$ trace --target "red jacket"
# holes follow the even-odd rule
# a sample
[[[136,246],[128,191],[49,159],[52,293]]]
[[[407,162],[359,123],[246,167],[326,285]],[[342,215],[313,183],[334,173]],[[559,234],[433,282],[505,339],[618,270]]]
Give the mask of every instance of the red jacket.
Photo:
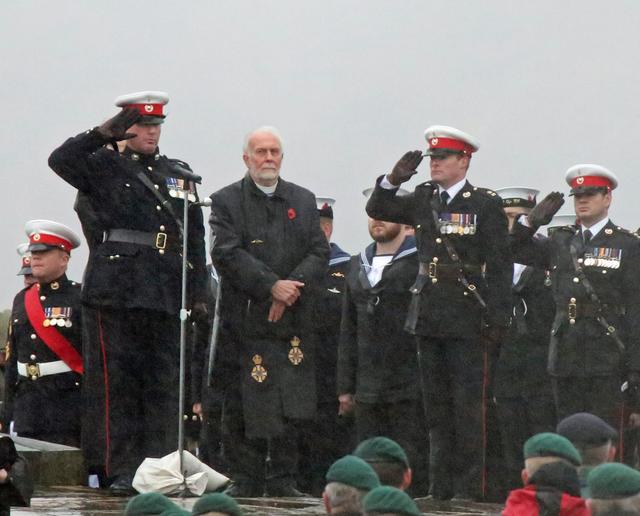
[[[570,516],[590,516],[591,512],[587,507],[585,501],[581,498],[564,493],[552,488],[539,487],[531,484],[523,488],[514,490],[510,493],[506,503],[505,508],[502,513],[503,516],[536,516],[547,515]]]

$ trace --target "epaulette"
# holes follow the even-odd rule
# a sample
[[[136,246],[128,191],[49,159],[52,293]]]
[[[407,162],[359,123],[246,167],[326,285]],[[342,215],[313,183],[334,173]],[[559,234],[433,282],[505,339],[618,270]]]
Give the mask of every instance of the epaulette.
[[[478,187],[473,187],[473,190],[482,194],[485,194],[491,197],[497,197],[498,195],[497,193],[492,190],[486,188]]]

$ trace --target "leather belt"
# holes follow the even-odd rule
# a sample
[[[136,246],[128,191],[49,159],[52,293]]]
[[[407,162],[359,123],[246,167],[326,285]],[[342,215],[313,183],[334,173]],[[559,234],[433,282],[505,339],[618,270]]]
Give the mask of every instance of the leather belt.
[[[126,229],[111,229],[106,232],[105,241],[111,241],[149,246],[159,250],[177,250],[180,248],[174,244],[178,242],[172,242],[166,233],[162,232],[155,233]]]
[[[41,377],[56,374],[71,372],[71,368],[62,360],[40,363],[31,362],[27,363],[17,362],[17,370],[20,375],[26,377],[36,380]]]
[[[419,267],[419,274],[428,276],[433,279],[442,280],[458,280],[461,269],[464,274],[479,275],[481,274],[481,267],[477,265],[467,265],[461,266],[453,264],[440,264],[435,260],[429,263],[420,262]]]

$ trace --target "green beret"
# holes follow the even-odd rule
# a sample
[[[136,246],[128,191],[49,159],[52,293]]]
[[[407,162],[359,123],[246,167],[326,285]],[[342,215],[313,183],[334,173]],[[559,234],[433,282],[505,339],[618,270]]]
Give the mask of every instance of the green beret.
[[[580,454],[569,440],[557,434],[548,432],[537,434],[527,440],[524,445],[524,458],[527,459],[537,457],[557,457],[565,459],[576,466],[580,466],[582,462]]]
[[[392,513],[411,516],[421,516],[422,514],[413,500],[402,490],[389,486],[381,486],[370,491],[363,499],[363,509],[365,513]]]
[[[192,510],[192,515],[200,515],[209,512],[219,512],[228,514],[230,516],[241,516],[244,514],[235,500],[231,497],[222,493],[213,493],[201,497],[195,504]]]
[[[400,463],[406,468],[410,467],[408,458],[405,452],[398,443],[386,437],[374,437],[361,442],[354,451],[354,455],[368,462],[395,462]]]
[[[380,486],[378,476],[369,464],[360,458],[352,455],[348,455],[339,459],[332,464],[325,476],[327,482],[338,482],[362,490],[368,491]]]
[[[164,511],[169,509],[178,508],[175,504],[165,496],[159,493],[144,493],[133,497],[128,503],[124,511],[125,516],[159,515]]]
[[[587,478],[587,483],[591,493],[591,498],[596,499],[616,499],[625,498],[636,495],[640,493],[640,472],[630,467],[620,463],[605,463],[594,468],[589,474]]]
[[[159,513],[159,516],[190,516],[192,513],[188,511],[176,506],[176,507],[164,510],[163,512]]]

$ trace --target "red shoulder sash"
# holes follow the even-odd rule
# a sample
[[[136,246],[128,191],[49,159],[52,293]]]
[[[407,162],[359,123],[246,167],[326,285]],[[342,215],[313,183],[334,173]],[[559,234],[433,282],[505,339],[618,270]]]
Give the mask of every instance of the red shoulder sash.
[[[68,365],[72,370],[79,374],[83,374],[83,360],[81,355],[63,335],[53,326],[44,327],[43,323],[45,318],[44,311],[39,296],[39,285],[36,283],[26,291],[24,304],[28,318],[36,333],[49,349]]]

